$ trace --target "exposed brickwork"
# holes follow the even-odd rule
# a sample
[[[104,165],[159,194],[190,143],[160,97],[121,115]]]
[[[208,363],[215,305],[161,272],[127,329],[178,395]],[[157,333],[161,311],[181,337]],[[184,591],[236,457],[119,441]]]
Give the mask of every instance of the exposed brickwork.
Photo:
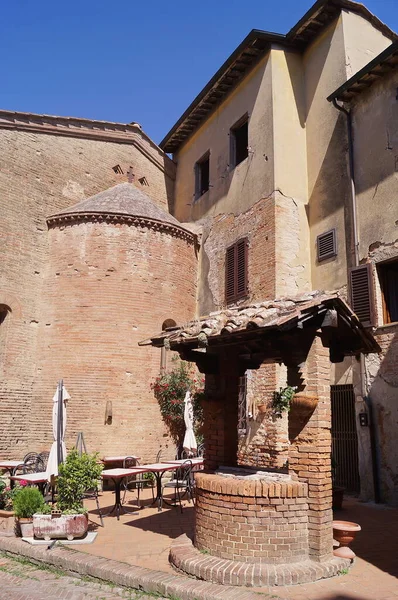
[[[285,368],[272,364],[264,364],[256,371],[251,371],[247,381],[247,400],[248,410],[253,414],[253,420],[248,420],[246,435],[241,437],[238,450],[238,464],[266,468],[281,468],[287,464],[289,447],[287,413],[276,419],[272,404],[273,392],[286,384],[282,380],[281,375],[285,374]],[[257,407],[260,402],[267,405],[267,411],[260,414]]]
[[[313,341],[307,357],[304,371],[305,383],[305,393],[318,396],[318,405],[308,421],[301,424],[295,423],[291,430],[291,444],[289,452],[289,470],[297,474],[300,480],[308,484],[309,555],[313,560],[322,561],[330,559],[332,551],[332,506],[331,455],[331,438],[330,369],[329,350],[323,346],[320,337],[316,336]]]
[[[151,347],[139,348],[138,343],[160,328],[167,317],[181,323],[187,321],[194,312],[196,293],[196,261],[193,243],[147,227],[130,226],[125,223],[83,222],[49,229],[50,259],[43,291],[43,299],[47,307],[45,318],[38,326],[39,337],[37,366],[41,373],[34,388],[34,404],[36,409],[32,417],[35,444],[49,445],[51,432],[51,413],[48,408],[58,378],[63,378],[71,398],[68,404],[67,445],[73,444],[79,431],[83,431],[88,448],[107,454],[137,453],[144,461],[153,461],[160,445],[167,443],[166,430],[150,385],[160,371],[160,350]],[[105,409],[108,401],[112,401],[112,424],[105,424]],[[178,260],[184,264],[184,277],[175,266]],[[171,445],[168,456],[175,454]]]
[[[260,200],[244,213],[237,215],[231,214],[223,214],[214,218],[211,223],[211,230],[204,242],[204,253],[210,258],[210,266],[208,274],[200,283],[206,290],[200,289],[200,294],[206,295],[208,289],[212,297],[213,308],[219,308],[225,305],[225,262],[226,248],[239,239],[247,237],[249,242],[248,259],[248,284],[249,290],[248,301],[262,300],[275,297],[275,207],[272,197]]]
[[[262,563],[277,564],[305,560],[308,556],[308,521],[307,488],[306,484],[297,482],[285,483],[269,483],[263,480],[254,481],[230,478],[199,472],[196,477],[197,502],[196,506],[195,545],[199,550],[205,550],[216,557],[250,563]]]
[[[34,449],[30,440],[31,424],[51,413],[51,396],[40,398],[41,402],[49,401],[41,415],[33,399],[33,381],[41,378],[43,365],[37,363],[36,351],[42,330],[47,327],[49,308],[43,300],[42,289],[48,262],[48,235],[45,217],[126,179],[126,172],[131,165],[136,176],[135,182],[139,187],[138,178],[145,175],[149,185],[142,189],[162,206],[166,207],[173,190],[173,176],[172,162],[136,128],[133,133],[122,133],[120,142],[90,138],[91,132],[87,132],[88,139],[6,129],[0,130],[0,211],[2,215],[0,222],[0,237],[2,241],[2,268],[0,272],[0,303],[8,306],[11,311],[1,327],[0,406],[1,419],[0,430],[0,453],[2,457],[23,456],[26,451]],[[47,395],[58,377],[63,377],[63,372],[52,372],[51,386],[45,388]],[[112,169],[117,163],[122,167],[125,175],[117,175]],[[78,127],[80,137],[85,133],[81,122]],[[104,126],[97,125],[97,134]],[[68,351],[73,354],[71,346]]]
[[[251,587],[280,586],[308,583],[324,578],[329,578],[349,568],[351,561],[333,557],[328,561],[321,564],[307,559],[300,562],[291,562],[287,565],[277,565],[255,563],[251,564],[236,560],[220,559],[204,555],[194,547],[191,540],[184,534],[175,540],[172,544],[170,552],[170,561],[177,569],[194,577],[200,579],[226,585],[245,586]]]

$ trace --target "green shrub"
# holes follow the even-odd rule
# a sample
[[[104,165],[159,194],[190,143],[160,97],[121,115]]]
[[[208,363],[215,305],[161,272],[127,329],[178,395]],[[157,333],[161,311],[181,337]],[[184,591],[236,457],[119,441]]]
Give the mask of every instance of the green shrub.
[[[38,488],[26,486],[18,489],[13,496],[13,509],[17,518],[31,518],[33,514],[42,512],[45,504],[44,499]]]
[[[82,500],[84,492],[96,488],[98,484],[98,480],[102,471],[103,466],[98,463],[98,453],[94,454],[84,454],[80,455],[76,449],[72,449],[68,455],[64,463],[59,466],[59,473],[57,485],[58,489],[58,495],[57,506],[61,511],[69,513],[79,513],[83,512],[83,502]]]

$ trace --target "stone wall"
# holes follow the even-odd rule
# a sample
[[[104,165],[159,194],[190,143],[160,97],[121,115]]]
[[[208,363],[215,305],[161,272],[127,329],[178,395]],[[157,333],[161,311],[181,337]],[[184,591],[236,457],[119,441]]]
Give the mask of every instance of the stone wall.
[[[32,416],[33,446],[49,444],[51,431],[50,401],[58,379],[63,378],[71,399],[68,403],[67,446],[74,444],[78,431],[83,431],[88,449],[109,455],[132,454],[140,456],[143,462],[153,461],[160,446],[166,447],[165,458],[173,458],[176,450],[169,439],[150,385],[159,373],[161,354],[159,349],[138,346],[138,342],[161,330],[163,321],[168,318],[180,323],[188,320],[194,315],[196,296],[196,261],[193,237],[188,240],[170,233],[124,223],[77,222],[59,227],[53,225],[49,231],[50,257],[43,293],[43,301],[47,307],[44,321],[38,325],[39,336],[37,366],[39,374],[33,395],[35,411]],[[112,418],[110,424],[104,419],[107,402],[112,402]],[[177,267],[177,263],[184,265],[184,276]]]

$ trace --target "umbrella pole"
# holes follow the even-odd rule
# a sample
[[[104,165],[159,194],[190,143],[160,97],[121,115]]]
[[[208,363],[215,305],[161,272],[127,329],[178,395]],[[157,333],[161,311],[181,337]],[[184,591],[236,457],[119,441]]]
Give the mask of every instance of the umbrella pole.
[[[59,466],[63,462],[62,443],[63,421],[63,380],[60,380],[58,384],[58,404],[57,427],[57,461]]]

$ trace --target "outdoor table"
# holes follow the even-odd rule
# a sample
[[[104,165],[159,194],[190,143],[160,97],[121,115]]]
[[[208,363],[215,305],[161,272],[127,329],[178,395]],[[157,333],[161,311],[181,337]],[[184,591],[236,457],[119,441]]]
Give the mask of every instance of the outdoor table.
[[[133,470],[140,469],[140,470],[135,472],[151,472],[154,474],[156,481],[156,496],[153,501],[149,506],[151,506],[157,502],[158,502],[158,511],[161,511],[161,503],[163,502],[169,505],[171,504],[162,498],[162,478],[164,473],[168,471],[174,471],[177,465],[171,461],[166,463],[156,463],[147,465],[143,465],[137,468],[133,468]]]
[[[101,477],[104,479],[112,479],[114,483],[115,487],[115,503],[111,511],[103,516],[109,516],[116,510],[117,520],[119,520],[120,515],[122,512],[129,514],[140,514],[136,512],[127,511],[122,504],[121,499],[121,484],[123,479],[128,476],[146,472],[146,468],[135,467],[126,469],[121,468],[107,469],[101,472]]]
[[[102,458],[101,460],[105,465],[115,463],[123,463],[125,459],[130,458],[137,460],[140,460],[140,457],[133,455],[125,455],[123,456],[107,456]]]
[[[3,469],[8,471],[10,478],[10,486],[11,488],[15,485],[11,478],[15,470],[19,465],[23,464],[23,460],[19,460],[6,460],[0,461],[0,469]]]
[[[46,472],[38,472],[36,473],[29,473],[10,477],[10,479],[17,482],[22,480],[27,482],[29,484],[38,486],[44,496],[45,485],[48,481],[48,477]]]
[[[170,460],[166,462],[169,464],[182,465],[188,461],[191,463],[193,467],[198,466],[202,466],[204,463],[204,459],[201,457],[195,457],[191,458],[183,459]]]

